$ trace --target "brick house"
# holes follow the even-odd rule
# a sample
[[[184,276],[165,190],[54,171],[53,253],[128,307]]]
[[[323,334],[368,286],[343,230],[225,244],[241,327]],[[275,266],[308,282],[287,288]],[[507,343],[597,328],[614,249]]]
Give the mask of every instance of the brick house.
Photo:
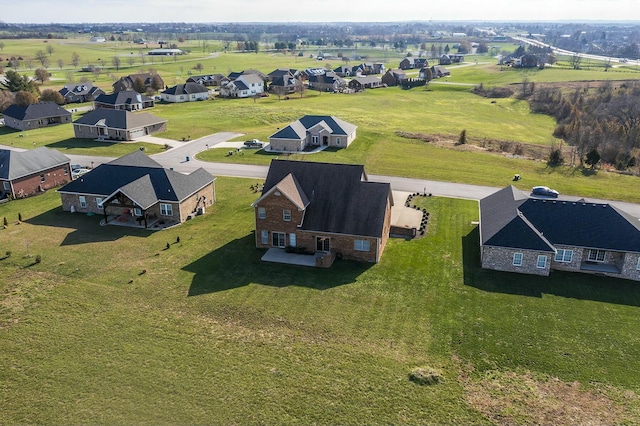
[[[388,86],[395,86],[400,85],[402,81],[406,80],[408,78],[405,72],[401,70],[395,70],[389,69],[381,78],[382,83],[386,84]]]
[[[406,57],[400,61],[399,66],[400,70],[414,69],[418,69],[428,65],[428,62],[426,58]]]
[[[157,74],[147,73],[141,73],[137,74],[133,74],[126,76],[122,77],[112,85],[114,92],[117,92],[129,90],[134,90],[136,80],[140,79],[148,90],[152,89],[154,78],[156,79],[158,87],[164,87],[165,84],[161,77]]]
[[[70,160],[58,151],[44,147],[40,147],[33,150],[20,152],[11,150],[0,150],[0,199],[26,197],[66,183],[71,181]]]
[[[480,200],[480,239],[482,268],[547,276],[553,270],[559,270],[598,274],[640,281],[640,221],[611,204],[592,203],[584,200],[576,201],[564,201],[560,199],[550,199],[532,198],[512,186],[507,187]]]
[[[213,204],[216,198],[214,182],[215,178],[201,167],[187,175],[164,168],[141,151],[135,151],[130,154],[100,165],[58,190],[64,211],[73,212],[91,213],[103,215],[107,223],[115,220],[128,219],[132,223],[146,228],[159,221],[171,224],[184,222],[195,215],[204,213],[205,209]]]
[[[355,140],[357,127],[334,116],[325,116],[307,115],[292,123],[269,137],[270,149],[275,151],[290,152],[301,151],[310,146],[318,146],[347,147]]]
[[[100,108],[90,112],[74,122],[73,123],[75,138],[84,138],[108,140],[125,140],[129,141],[144,136],[159,132],[166,131],[166,125],[167,121],[159,118],[147,113],[134,113],[124,110],[113,110]]]
[[[379,262],[389,236],[391,209],[393,202],[390,184],[369,182],[363,166],[282,160],[272,160],[261,197],[251,205],[255,208],[256,238],[256,247],[283,249],[290,247],[316,256],[316,266],[330,267],[335,257],[368,262]]]
[[[371,75],[354,78],[348,82],[348,87],[356,92],[365,90],[366,89],[373,89],[377,88],[384,87],[384,85],[381,79],[377,77],[372,75]]]
[[[72,114],[68,111],[53,102],[40,102],[24,106],[20,106],[16,104],[10,105],[3,113],[5,126],[21,131],[61,124],[72,122]]]

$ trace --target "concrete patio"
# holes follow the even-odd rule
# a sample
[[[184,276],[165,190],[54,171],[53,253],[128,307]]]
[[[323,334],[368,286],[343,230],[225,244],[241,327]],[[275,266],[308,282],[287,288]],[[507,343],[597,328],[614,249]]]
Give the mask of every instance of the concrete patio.
[[[276,248],[269,248],[261,259],[263,261],[295,265],[316,267],[316,255],[307,255],[291,253],[286,252],[284,249]],[[322,253],[318,255],[321,257]]]

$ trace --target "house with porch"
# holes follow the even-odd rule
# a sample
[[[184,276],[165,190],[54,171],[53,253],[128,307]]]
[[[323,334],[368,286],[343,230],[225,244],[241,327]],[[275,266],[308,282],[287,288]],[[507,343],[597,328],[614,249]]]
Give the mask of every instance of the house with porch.
[[[324,267],[329,267],[336,258],[379,263],[389,236],[391,211],[393,200],[390,184],[386,183],[369,182],[363,165],[356,165],[280,160],[272,160],[261,196],[252,205],[255,210],[256,247],[280,251],[286,250],[309,255],[309,265]]]
[[[552,270],[559,270],[597,274],[640,281],[640,221],[619,208],[609,204],[588,202],[584,199],[577,201],[531,197],[511,185],[480,200],[480,246],[482,267],[502,271],[548,276]]]
[[[309,146],[330,146],[340,148],[346,148],[355,140],[357,127],[334,116],[306,115],[270,136],[269,139],[270,144],[269,149],[273,151],[290,152],[302,151]]]
[[[220,85],[222,81],[226,78],[223,74],[218,73],[212,74],[193,76],[189,77],[186,81],[186,83],[195,83],[200,84],[206,86],[216,86]]]
[[[8,198],[21,198],[36,194],[64,184],[72,180],[70,166],[70,160],[57,150],[41,147],[26,151],[0,150],[0,200]]]
[[[76,138],[90,138],[90,139],[130,141],[140,137],[160,132],[166,131],[166,126],[167,120],[162,119],[147,113],[135,113],[124,110],[113,110],[100,108],[87,113],[84,116],[73,122],[74,132]]]
[[[99,95],[94,101],[94,106],[97,110],[99,108],[132,111],[142,110],[143,109],[155,107],[155,102],[153,98],[131,90],[126,90],[107,95],[107,94]]]
[[[3,113],[4,121],[4,125],[11,128],[22,131],[68,123],[72,123],[72,114],[68,111],[53,102],[40,102],[24,106],[14,104],[10,105]]]
[[[428,65],[428,62],[426,58],[412,57],[406,57],[401,60],[398,67],[402,70],[414,69],[418,69]]]
[[[348,82],[348,87],[356,92],[365,90],[366,89],[373,89],[383,87],[385,87],[381,79],[373,75],[368,75],[354,78]]]
[[[122,77],[118,80],[112,85],[114,92],[129,90],[134,90],[135,84],[137,80],[140,80],[149,91],[149,89],[153,90],[152,86],[155,78],[157,87],[164,87],[165,84],[161,77],[157,74],[149,73],[139,73]]]
[[[381,81],[388,86],[395,86],[399,85],[408,78],[405,72],[401,70],[396,70],[390,69],[381,77]]]
[[[310,74],[308,77],[308,88],[324,92],[337,92],[343,90],[347,85],[346,81],[334,72],[330,71],[323,71],[325,72]]]
[[[106,224],[112,223],[147,228],[157,225],[164,226],[181,223],[197,215],[203,214],[216,200],[214,177],[202,168],[197,169],[189,174],[183,174],[163,167],[141,151],[135,151],[130,154],[100,165],[59,189],[63,210],[69,212],[91,213],[103,216]]]

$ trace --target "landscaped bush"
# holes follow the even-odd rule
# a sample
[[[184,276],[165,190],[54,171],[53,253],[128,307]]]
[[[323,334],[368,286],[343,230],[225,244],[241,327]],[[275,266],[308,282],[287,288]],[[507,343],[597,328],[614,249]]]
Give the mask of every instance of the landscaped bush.
[[[440,371],[429,367],[419,367],[414,369],[408,374],[409,380],[420,385],[434,385],[439,383],[443,381],[442,375]]]

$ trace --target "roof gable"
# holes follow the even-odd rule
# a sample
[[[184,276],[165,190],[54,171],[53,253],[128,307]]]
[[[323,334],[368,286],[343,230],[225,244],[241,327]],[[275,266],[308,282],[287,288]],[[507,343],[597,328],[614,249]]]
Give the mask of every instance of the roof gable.
[[[0,150],[0,179],[12,180],[26,176],[69,163],[70,159],[56,150],[43,147],[32,150],[20,152],[11,150]]]

